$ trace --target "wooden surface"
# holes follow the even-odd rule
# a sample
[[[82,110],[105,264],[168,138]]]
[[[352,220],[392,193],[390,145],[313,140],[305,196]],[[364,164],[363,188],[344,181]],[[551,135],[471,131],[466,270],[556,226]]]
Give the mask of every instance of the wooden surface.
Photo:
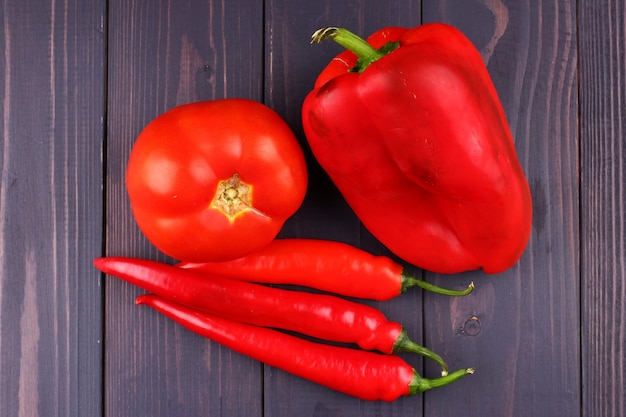
[[[318,1],[290,0],[206,1],[74,0],[45,2],[4,0],[0,9],[0,105],[2,110],[0,160],[0,416],[453,416],[614,417],[626,415],[625,383],[626,291],[625,203],[626,157],[626,12],[623,0],[539,1],[462,0]],[[188,332],[149,309],[134,306],[134,298],[141,291],[122,282],[101,276],[92,266],[94,256],[127,255],[167,261],[142,236],[133,221],[124,187],[125,164],[136,136],[151,119],[175,105],[208,98],[245,97],[264,102],[285,118],[303,144],[310,173],[310,186],[304,205],[282,230],[282,237],[312,237],[344,241],[378,254],[388,253],[360,224],[309,153],[301,128],[300,105],[318,73],[341,48],[331,43],[309,46],[311,32],[325,25],[344,26],[364,36],[383,26],[413,26],[439,20],[459,27],[481,51],[505,109],[534,198],[533,234],[526,253],[514,268],[495,277],[473,272],[446,277],[408,268],[438,285],[461,286],[475,280],[476,293],[458,300],[412,290],[391,302],[371,303],[405,326],[412,337],[443,355],[453,368],[474,366],[476,374],[450,386],[392,403],[359,401],[257,363]],[[436,368],[407,357],[425,376],[436,376]]]

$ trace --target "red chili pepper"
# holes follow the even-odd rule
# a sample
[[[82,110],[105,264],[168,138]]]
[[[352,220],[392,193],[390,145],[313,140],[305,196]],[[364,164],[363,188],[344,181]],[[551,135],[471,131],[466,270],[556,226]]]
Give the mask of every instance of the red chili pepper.
[[[312,342],[271,329],[245,324],[214,316],[170,301],[159,296],[146,294],[138,297],[135,303],[148,305],[191,331],[256,360],[340,392],[365,400],[376,400],[393,401],[403,396],[407,396],[446,385],[474,372],[471,368],[457,370],[449,375],[433,379],[423,378],[408,364],[397,356],[387,355]]]
[[[377,31],[366,41],[342,28],[327,28],[313,34],[313,42],[332,39],[348,49],[335,58],[321,74],[302,106],[303,128],[312,152],[366,228],[393,253],[411,264],[439,273],[452,273],[481,268],[488,273],[501,272],[513,266],[524,252],[531,232],[532,220],[531,192],[517,156],[510,129],[496,90],[478,51],[462,33],[449,25],[433,23],[410,29],[387,28]]]
[[[141,259],[116,257],[94,259],[95,267],[107,274],[113,275],[148,291],[182,304],[233,320],[261,326],[288,330],[329,341],[356,344],[366,350],[378,350],[384,353],[405,352],[417,353],[434,361],[441,366],[443,375],[447,374],[447,366],[440,356],[410,340],[406,332],[399,323],[388,321],[382,312],[372,307],[330,295],[281,289],[194,272],[158,262]]]
[[[179,263],[179,267],[207,272],[240,280],[272,284],[289,284],[309,287],[345,296],[383,301],[398,296],[414,285],[430,291],[451,296],[461,296],[469,294],[474,288],[473,282],[467,289],[459,291],[438,287],[406,274],[402,266],[385,256],[377,256],[355,247],[341,242],[309,239],[276,239],[264,248],[236,260],[216,263]]]

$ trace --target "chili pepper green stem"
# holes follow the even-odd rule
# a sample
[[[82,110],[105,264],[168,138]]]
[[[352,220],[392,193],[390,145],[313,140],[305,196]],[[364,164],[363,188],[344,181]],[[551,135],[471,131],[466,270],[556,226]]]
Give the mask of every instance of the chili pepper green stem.
[[[402,352],[416,353],[437,363],[442,369],[442,376],[446,376],[448,373],[448,367],[442,357],[434,352],[412,341],[408,336],[406,330],[402,330],[395,343],[393,353]]]
[[[311,43],[320,43],[325,40],[331,39],[340,45],[357,55],[358,61],[356,67],[352,70],[356,72],[361,72],[372,63],[386,55],[398,46],[398,43],[391,43],[384,46],[380,49],[376,49],[363,39],[355,34],[344,28],[331,27],[327,27],[317,30],[312,36]]]
[[[426,391],[435,388],[442,387],[458,380],[469,374],[474,374],[474,368],[464,368],[466,369],[461,369],[442,377],[431,379],[424,378],[415,371],[413,379],[409,385],[410,395],[412,395]]]
[[[418,286],[423,289],[431,292],[443,295],[452,296],[464,296],[470,294],[474,290],[475,286],[473,282],[470,283],[466,289],[460,290],[456,290],[440,287],[404,273],[402,273],[402,282],[401,293],[403,293],[409,288],[414,286]]]

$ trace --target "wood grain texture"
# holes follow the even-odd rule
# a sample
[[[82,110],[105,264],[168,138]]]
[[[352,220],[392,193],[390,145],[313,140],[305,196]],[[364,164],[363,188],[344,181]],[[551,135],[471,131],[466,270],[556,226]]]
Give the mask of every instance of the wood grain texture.
[[[579,275],[578,150],[577,114],[578,110],[576,34],[576,6],[574,2],[530,2],[478,0],[474,1],[449,0],[429,3],[424,9],[424,21],[443,20],[461,28],[481,52],[486,62],[510,123],[519,157],[529,181],[533,198],[533,231],[526,253],[513,269],[495,276],[486,276],[479,272],[463,274],[466,280],[472,280],[478,285],[474,294],[462,299],[429,298],[426,303],[425,342],[460,364],[476,367],[476,375],[445,391],[434,391],[426,395],[426,416],[479,415],[528,416],[580,415]],[[456,282],[459,277],[435,277],[437,283]],[[449,396],[455,397],[458,401],[444,401]],[[438,335],[434,341],[427,337],[432,334]]]
[[[626,382],[626,284],[626,236],[625,232],[626,192],[626,148],[625,144],[626,122],[626,7],[623,1],[579,1],[580,86],[581,94],[581,211],[582,278],[583,300],[582,308],[583,394],[583,415],[615,417],[626,415],[626,397],[624,389]]]
[[[102,123],[104,108],[104,6],[101,2],[83,1],[52,2],[4,1],[0,10],[0,42],[3,51],[0,55],[0,100],[2,107],[0,178],[0,412],[3,417],[20,416],[77,416],[101,414],[101,354],[102,348],[101,319],[101,291],[98,274],[91,265],[91,259],[100,254],[102,233],[102,171],[101,151],[104,135]]]
[[[261,100],[263,60],[263,12],[260,3],[221,1],[119,1],[109,1],[109,96],[107,158],[107,235],[106,254],[167,260],[146,241],[134,223],[124,184],[127,160],[136,137],[149,121],[174,106],[194,101],[238,96]],[[134,299],[141,291],[111,277],[106,283],[106,298],[105,415],[194,416],[251,416],[260,415],[262,402],[261,365],[189,332],[148,308],[134,306]]]

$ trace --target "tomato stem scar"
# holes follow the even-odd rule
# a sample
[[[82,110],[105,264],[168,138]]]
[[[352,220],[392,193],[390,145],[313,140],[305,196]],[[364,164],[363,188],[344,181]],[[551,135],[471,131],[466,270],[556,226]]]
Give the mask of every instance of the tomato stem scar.
[[[252,193],[253,189],[251,185],[242,181],[239,174],[235,173],[231,178],[219,181],[215,195],[210,205],[210,208],[218,210],[228,218],[229,222],[233,223],[238,216],[246,212],[250,211],[263,217],[269,217],[252,206]]]

